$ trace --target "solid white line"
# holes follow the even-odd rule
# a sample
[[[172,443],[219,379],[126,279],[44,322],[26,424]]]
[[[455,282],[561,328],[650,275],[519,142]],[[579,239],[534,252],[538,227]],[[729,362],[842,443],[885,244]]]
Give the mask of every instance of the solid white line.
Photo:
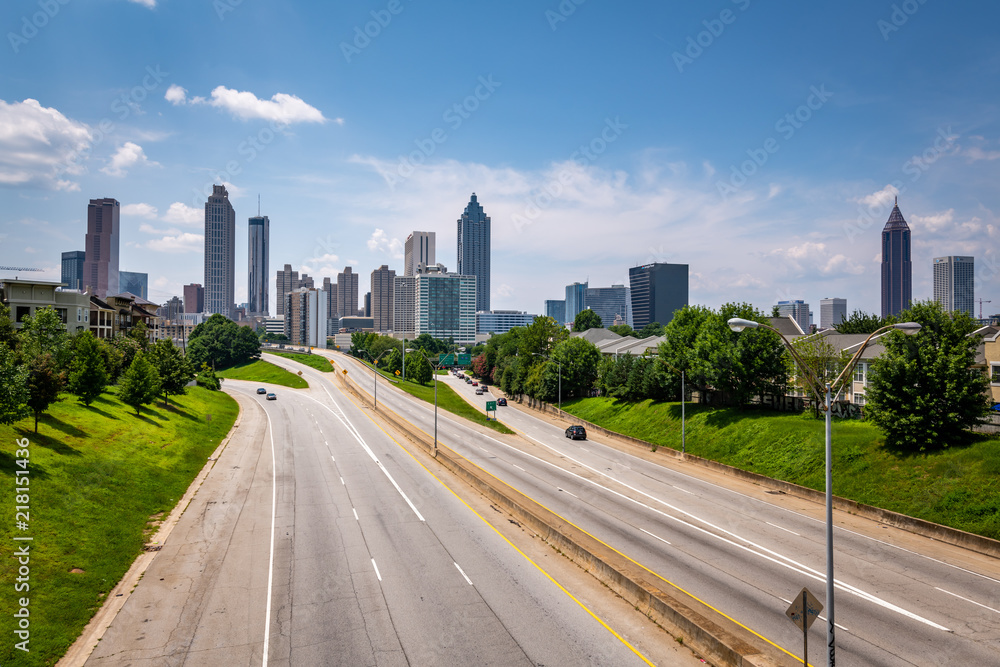
[[[379,581],[381,582],[382,580],[380,573],[375,560],[373,557],[371,560],[376,574]]]
[[[669,545],[671,545],[672,544],[668,541],[650,532],[645,530],[646,529],[639,528],[641,531]]]
[[[521,467],[516,464],[511,464],[516,468],[517,468],[522,471],[526,472],[526,470],[525,469]]]
[[[1000,610],[995,609],[959,595],[938,587],[935,587],[936,590],[940,591],[976,605],[997,613],[1000,614]]]
[[[788,532],[794,535],[801,536],[800,534],[773,523],[764,521],[766,524],[787,532]]]
[[[459,563],[455,562],[455,565],[458,570],[469,584],[470,585],[472,585],[472,583],[468,576],[466,574],[458,564]]]
[[[269,414],[265,411],[268,423],[268,428],[270,436],[272,459],[272,507],[269,562],[265,622],[265,631],[263,649],[262,667],[266,667],[268,663],[269,635],[272,593],[276,512],[276,482],[277,476],[274,446],[273,430]]]
[[[335,456],[334,458],[331,454],[331,459],[334,463],[335,461]]]
[[[340,482],[341,480],[342,485],[346,485],[345,481],[344,481],[343,477],[340,477]]]
[[[354,514],[356,521],[359,521],[359,518],[355,508],[352,507],[352,510]]]
[[[685,493],[692,495],[698,495],[693,492],[683,488],[675,485],[670,485],[674,488]]]
[[[565,493],[576,498],[578,498],[578,496],[560,487],[557,487],[557,490],[561,492]]]

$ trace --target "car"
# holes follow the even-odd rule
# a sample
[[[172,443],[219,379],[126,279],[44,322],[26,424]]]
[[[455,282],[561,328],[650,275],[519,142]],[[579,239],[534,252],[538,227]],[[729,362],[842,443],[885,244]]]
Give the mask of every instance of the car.
[[[471,386],[478,387],[479,383],[477,381],[473,381]]]
[[[483,395],[483,389],[480,387],[478,387],[475,392],[478,395]]]
[[[268,393],[266,396],[266,400],[276,400],[276,394],[274,393]]]
[[[473,381],[469,378],[466,378],[465,381],[468,384],[472,384]]]
[[[258,388],[255,392],[259,395],[266,394],[267,392],[265,388]]]
[[[507,406],[507,399],[503,397],[501,397],[496,400],[498,406]]]
[[[583,440],[587,439],[585,428],[579,425],[572,425],[567,428],[565,432],[565,437],[575,440],[579,439]]]

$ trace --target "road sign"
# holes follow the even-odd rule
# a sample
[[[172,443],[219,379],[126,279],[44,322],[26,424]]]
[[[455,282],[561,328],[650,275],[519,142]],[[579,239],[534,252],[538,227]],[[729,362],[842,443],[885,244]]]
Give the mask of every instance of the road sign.
[[[489,411],[494,411],[494,413],[497,409],[497,406],[496,401],[487,401],[486,405],[486,409],[489,413]]]
[[[803,666],[808,666],[808,630],[823,609],[823,605],[804,587],[801,592],[794,598],[785,614],[803,633]]]
[[[456,355],[452,353],[441,354],[439,364],[441,366],[453,366],[457,365],[462,366],[468,366],[471,362],[471,354],[467,353],[460,353]]]

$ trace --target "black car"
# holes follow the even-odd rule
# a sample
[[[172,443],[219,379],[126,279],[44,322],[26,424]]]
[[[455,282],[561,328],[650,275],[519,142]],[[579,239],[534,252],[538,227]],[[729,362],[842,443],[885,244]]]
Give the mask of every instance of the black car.
[[[564,435],[568,438],[575,440],[579,439],[583,440],[587,440],[586,432],[584,427],[579,425],[574,425],[567,428]]]
[[[276,394],[274,393],[269,393],[266,395],[266,399],[269,400],[276,400]]]
[[[501,397],[496,400],[498,406],[507,406],[507,399],[503,397]]]
[[[258,388],[255,392],[259,395],[266,394],[267,392],[265,388]]]

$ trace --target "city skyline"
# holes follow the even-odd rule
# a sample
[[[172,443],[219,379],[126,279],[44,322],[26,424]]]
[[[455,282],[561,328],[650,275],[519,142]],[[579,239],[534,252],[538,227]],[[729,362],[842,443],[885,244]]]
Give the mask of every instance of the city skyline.
[[[80,247],[86,200],[111,194],[122,203],[121,265],[144,268],[150,274],[149,299],[162,304],[188,283],[202,282],[200,208],[214,184],[225,184],[237,213],[237,234],[242,236],[259,192],[271,216],[295,229],[272,237],[272,254],[314,276],[334,276],[348,264],[361,276],[385,263],[400,273],[404,239],[414,229],[435,230],[440,249],[455,247],[455,209],[474,190],[486,203],[493,222],[491,308],[539,311],[573,279],[606,285],[625,283],[629,267],[659,261],[691,265],[691,302],[716,307],[726,301],[749,301],[765,312],[775,301],[843,294],[857,309],[879,313],[878,230],[900,194],[913,234],[913,298],[933,298],[932,257],[974,255],[982,298],[999,302],[997,274],[1000,147],[994,91],[979,84],[995,77],[997,36],[989,28],[1000,9],[983,1],[952,8],[925,3],[901,26],[891,22],[892,8],[853,1],[833,7],[796,6],[790,10],[733,2],[735,21],[693,56],[686,52],[715,18],[705,7],[637,4],[642,26],[620,8],[589,5],[553,23],[540,6],[516,2],[497,8],[405,10],[372,44],[348,58],[341,47],[370,17],[364,9],[293,2],[290,9],[233,7],[221,16],[206,8],[203,16],[173,3],[114,1],[101,8],[68,3],[33,38],[2,53],[0,113],[12,133],[0,140],[0,191],[8,214],[0,230],[0,262],[44,268],[39,276],[58,281],[60,252]],[[327,59],[337,86],[324,86],[295,70],[293,48],[233,57],[241,35],[267,30],[278,45],[300,44]],[[488,43],[524,42],[523,53],[483,50],[458,63],[428,37],[450,34],[475,20]],[[85,36],[100,28],[122,36],[105,52],[83,48]],[[598,54],[580,45],[625,36],[621,49]],[[5,5],[0,21],[15,31],[24,10]],[[172,47],[178,33],[200,47],[182,52]],[[234,303],[247,302],[246,281],[237,278]],[[65,75],[52,76],[51,57],[63,63]],[[424,51],[433,68],[407,55]],[[383,76],[387,86],[373,91],[371,78]],[[39,230],[61,247],[39,243]],[[240,252],[235,273],[248,271]],[[961,32],[960,48],[944,47]],[[820,32],[791,29],[822,24]],[[447,252],[438,262],[458,266]]]

